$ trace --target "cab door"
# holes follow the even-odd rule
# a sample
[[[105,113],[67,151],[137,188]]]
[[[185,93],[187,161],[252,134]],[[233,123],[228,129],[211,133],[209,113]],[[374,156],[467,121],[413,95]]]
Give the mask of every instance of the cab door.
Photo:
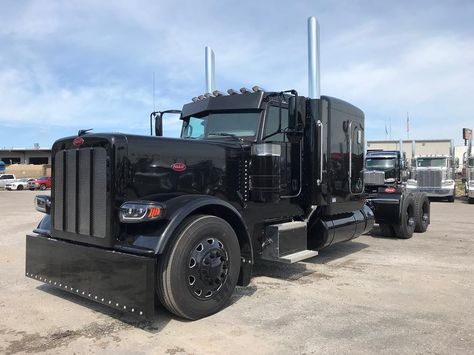
[[[298,193],[300,189],[301,159],[301,145],[289,142],[285,133],[280,133],[272,134],[278,131],[280,120],[280,106],[269,105],[266,111],[263,133],[263,142],[268,143],[277,144],[281,146],[280,165],[280,186],[279,190],[280,198],[288,198],[295,197]],[[281,130],[285,130],[288,126],[288,109],[285,107],[281,107]]]

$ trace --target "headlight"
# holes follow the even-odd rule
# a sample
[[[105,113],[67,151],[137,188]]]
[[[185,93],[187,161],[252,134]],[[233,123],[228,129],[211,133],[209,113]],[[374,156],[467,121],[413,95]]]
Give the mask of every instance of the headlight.
[[[407,187],[416,187],[417,185],[417,184],[416,180],[410,179],[408,180],[407,181]]]
[[[36,210],[43,213],[50,214],[51,203],[51,199],[50,196],[46,195],[37,195],[35,198],[35,206]]]
[[[156,203],[152,201],[135,201],[131,202],[126,202],[121,205],[119,213],[119,217],[121,222],[126,223],[140,223],[140,222],[157,220],[163,218],[165,211],[165,209],[163,205]]]
[[[442,180],[442,185],[445,186],[449,186],[453,184],[455,182],[452,180],[444,180],[443,182]]]

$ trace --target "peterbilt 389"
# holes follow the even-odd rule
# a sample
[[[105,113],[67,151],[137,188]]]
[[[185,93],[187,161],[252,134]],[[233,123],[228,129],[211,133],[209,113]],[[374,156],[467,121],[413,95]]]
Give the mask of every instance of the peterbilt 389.
[[[212,89],[212,79],[207,81],[207,94],[194,98],[179,111],[182,128],[180,138],[162,137],[162,112],[153,112],[154,137],[115,133],[95,133],[80,131],[78,135],[57,140],[52,147],[52,196],[37,196],[37,208],[46,214],[26,242],[26,276],[125,312],[147,317],[153,317],[155,298],[176,315],[189,319],[197,319],[213,314],[224,307],[236,285],[249,285],[254,264],[260,260],[284,263],[291,263],[313,257],[323,248],[355,238],[371,229],[374,222],[372,210],[365,204],[363,177],[364,163],[364,113],[345,101],[319,94],[318,34],[315,18],[309,18],[309,97],[300,96],[295,90],[269,92],[260,88],[229,90],[227,95]]]

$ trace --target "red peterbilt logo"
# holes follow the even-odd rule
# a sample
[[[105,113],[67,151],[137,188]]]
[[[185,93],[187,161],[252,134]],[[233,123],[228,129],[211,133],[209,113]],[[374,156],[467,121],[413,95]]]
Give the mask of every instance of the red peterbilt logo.
[[[84,139],[81,137],[76,137],[73,141],[73,145],[77,147],[81,146],[84,142]]]
[[[171,165],[172,170],[179,172],[185,171],[187,167],[186,164],[182,163],[175,163]]]

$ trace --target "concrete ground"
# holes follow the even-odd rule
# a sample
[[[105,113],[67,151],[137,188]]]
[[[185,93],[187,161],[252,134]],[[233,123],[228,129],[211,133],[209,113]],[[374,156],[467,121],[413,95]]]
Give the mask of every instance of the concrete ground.
[[[331,248],[305,263],[286,265],[265,264],[258,266],[250,287],[236,289],[229,307],[215,315],[199,321],[190,322],[175,318],[161,308],[157,310],[154,322],[144,323],[92,302],[24,277],[25,234],[33,229],[42,215],[33,209],[33,191],[0,191],[0,352],[5,354],[38,352],[53,353],[90,353],[237,354],[341,353],[362,354],[474,354],[474,206],[459,200],[454,203],[432,202],[432,224],[426,234],[416,234],[411,240],[400,240],[381,237],[377,232]]]

